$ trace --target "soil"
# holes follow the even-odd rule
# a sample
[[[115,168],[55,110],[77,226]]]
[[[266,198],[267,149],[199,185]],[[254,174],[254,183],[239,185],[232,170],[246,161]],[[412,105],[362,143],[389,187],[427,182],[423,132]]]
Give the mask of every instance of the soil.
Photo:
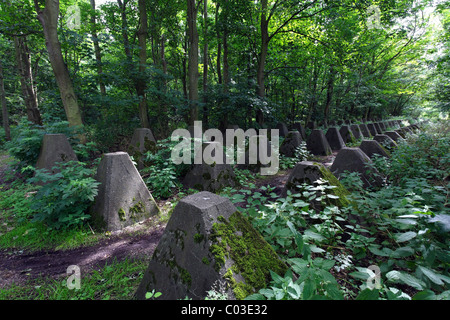
[[[136,258],[149,260],[165,229],[165,224],[158,224],[148,220],[134,228],[140,229],[127,229],[119,233],[115,233],[93,245],[67,250],[53,250],[31,251],[15,249],[0,250],[0,289],[8,287],[13,284],[21,286],[31,279],[42,278],[56,278],[67,275],[67,268],[72,265],[78,266],[84,275],[95,269],[97,269],[114,260],[121,261],[125,259]],[[273,192],[279,196],[291,170],[287,170],[274,176],[264,177],[255,182],[256,190],[264,195],[265,191],[260,188],[269,185],[274,188]],[[1,159],[0,164],[0,184],[5,183],[5,159]],[[323,157],[319,160],[326,165],[333,157]],[[242,206],[246,203],[240,203],[236,206]],[[157,204],[162,207],[163,202]]]
[[[67,267],[74,265],[80,267],[81,274],[86,274],[95,269],[100,268],[106,264],[115,260],[119,261],[136,258],[141,259],[149,259],[157,245],[164,231],[164,226],[158,226],[144,233],[128,233],[112,236],[99,242],[92,246],[83,247],[67,250],[47,250],[31,252],[24,250],[11,249],[0,251],[0,289],[9,287],[11,284],[20,285],[26,283],[29,279],[44,278],[57,278],[61,276],[67,276]]]

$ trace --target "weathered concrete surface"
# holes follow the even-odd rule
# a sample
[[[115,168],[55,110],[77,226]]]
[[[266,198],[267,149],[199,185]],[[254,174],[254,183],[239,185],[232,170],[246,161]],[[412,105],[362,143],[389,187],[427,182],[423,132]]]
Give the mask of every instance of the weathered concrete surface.
[[[296,148],[300,146],[302,141],[301,135],[299,131],[295,130],[296,131],[289,131],[280,147],[280,154],[284,155],[288,157],[294,157]]]
[[[280,137],[284,137],[287,136],[287,135],[289,131],[286,124],[284,123],[279,123],[276,125],[276,129],[280,130],[279,131],[279,135]]]
[[[346,144],[349,143],[355,142],[356,140],[354,135],[350,127],[351,126],[345,125],[341,127],[339,131],[343,140]]]
[[[307,149],[314,155],[328,155],[332,154],[332,151],[330,146],[322,130],[317,129],[313,129],[311,133],[307,140]]]
[[[53,168],[57,162],[79,161],[69,142],[67,138],[64,134],[47,134],[44,135],[39,156],[36,165],[36,169],[46,169],[50,173],[54,174],[56,172]]]
[[[372,136],[367,126],[368,125],[364,123],[359,125],[361,132],[362,133],[364,138],[372,138]]]
[[[305,128],[301,125],[302,124],[297,122],[293,124],[293,129],[298,130],[300,133],[303,140],[306,141],[307,138]]]
[[[229,284],[228,299],[240,299],[266,286],[270,279],[270,270],[283,275],[287,268],[270,246],[228,199],[209,192],[200,192],[182,199],[175,208],[167,225],[164,233],[153,255],[136,294],[136,299],[145,299],[145,294],[154,290],[163,293],[159,299],[171,300],[188,298],[195,299],[204,299],[208,292],[217,281]]]
[[[142,169],[144,166],[142,159],[143,154],[149,151],[154,152],[156,149],[156,140],[152,132],[149,128],[137,128],[134,132],[128,148],[128,152],[134,159],[137,163],[138,169]]]
[[[386,146],[389,150],[393,151],[392,150],[397,147],[397,143],[391,138],[388,135],[384,134],[379,134],[374,137],[374,140],[379,142],[381,145]]]
[[[325,135],[326,138],[332,150],[335,151],[339,150],[346,146],[344,141],[343,140],[339,131],[336,127],[330,127]]]
[[[98,225],[109,231],[119,230],[123,228],[144,220],[154,215],[159,215],[159,210],[152,196],[128,154],[124,152],[110,153],[104,154],[97,171],[96,180],[100,182],[98,194],[91,209],[94,220]]]
[[[395,131],[386,131],[385,134],[386,135],[388,136],[397,143],[403,140],[402,136],[400,135]]]
[[[377,174],[377,172],[370,168],[368,165],[371,161],[369,157],[359,148],[344,148],[339,151],[330,169],[331,172],[338,178],[346,171],[359,173],[365,187],[374,186],[380,186],[382,182],[381,178]]]
[[[323,164],[309,161],[298,162],[292,171],[282,191],[281,197],[286,197],[289,191],[294,194],[299,192],[298,186],[304,184],[313,185],[317,180],[321,179],[327,181],[328,185],[337,187],[329,191],[340,199],[335,199],[330,202],[334,205],[343,206],[348,203],[346,197],[349,193],[342,185],[339,181]],[[317,203],[311,203],[313,208],[318,209],[320,205]]]
[[[364,137],[363,136],[363,135],[361,130],[359,126],[360,125],[355,124],[351,124],[353,125],[350,125],[350,128],[356,140],[358,140]]]
[[[378,130],[374,124],[375,123],[368,123],[367,126],[369,130],[371,135],[374,136],[380,133],[382,132],[378,132]]]
[[[363,140],[360,145],[359,148],[368,156],[372,159],[377,154],[388,158],[391,156],[390,155],[389,151],[384,148],[378,141],[374,140]]]
[[[223,151],[222,143],[218,142],[206,142],[202,144],[203,151],[202,164],[193,164],[190,171],[186,175],[183,180],[183,185],[187,188],[191,188],[203,191],[217,192],[218,191],[225,187],[232,187],[237,185],[237,180],[232,166],[226,163],[225,153]]]
[[[376,128],[378,133],[381,134],[383,133],[383,131],[379,123],[377,122],[375,122],[374,125]]]

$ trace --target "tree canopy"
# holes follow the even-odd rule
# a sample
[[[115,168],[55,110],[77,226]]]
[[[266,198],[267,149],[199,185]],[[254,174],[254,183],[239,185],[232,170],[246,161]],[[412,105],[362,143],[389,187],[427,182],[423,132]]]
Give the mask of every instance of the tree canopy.
[[[385,118],[391,116],[447,116],[449,109],[448,83],[449,79],[449,2],[428,0],[372,1],[210,0],[167,1],[163,0],[64,0],[56,1],[34,0],[2,0],[0,16],[0,49],[6,114],[11,124],[17,124],[23,116],[35,124],[65,120],[75,126],[83,125],[92,137],[106,146],[131,133],[134,127],[149,127],[160,137],[167,137],[173,129],[187,126],[200,119],[209,127],[225,128],[231,124],[247,127],[273,126],[277,121],[306,123],[312,121],[326,124],[332,120]]]

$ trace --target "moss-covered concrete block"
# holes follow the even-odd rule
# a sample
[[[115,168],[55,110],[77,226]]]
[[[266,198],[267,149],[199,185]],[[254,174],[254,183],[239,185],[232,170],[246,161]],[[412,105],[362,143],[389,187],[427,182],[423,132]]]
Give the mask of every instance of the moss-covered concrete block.
[[[331,204],[336,205],[340,207],[347,206],[349,203],[346,197],[350,194],[348,191],[331,172],[331,171],[320,163],[307,161],[303,161],[298,163],[292,171],[282,191],[282,197],[286,197],[289,190],[290,192],[295,193],[299,191],[299,186],[306,183],[310,185],[314,184],[317,180],[322,179],[328,182],[330,186],[336,187],[330,190],[331,194],[340,197],[337,199],[330,200]]]
[[[266,286],[271,278],[269,269],[279,274],[284,274],[288,267],[279,258],[272,248],[228,199],[205,191],[187,197],[181,200],[174,210],[163,235],[154,253],[136,294],[136,299],[145,299],[145,294],[154,290],[162,293],[160,299],[172,300],[188,298],[197,299],[204,299],[216,280],[228,284],[228,299],[242,299]]]

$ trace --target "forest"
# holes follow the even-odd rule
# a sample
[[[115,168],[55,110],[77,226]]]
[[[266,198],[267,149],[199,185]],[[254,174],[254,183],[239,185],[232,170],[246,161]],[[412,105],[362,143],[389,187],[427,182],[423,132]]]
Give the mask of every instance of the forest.
[[[237,239],[228,239],[225,250],[217,241],[222,217],[203,235],[197,230],[195,242],[204,240],[212,246],[206,265],[223,280],[202,293],[201,299],[300,300],[450,300],[450,237],[449,201],[450,179],[450,0],[301,0],[0,0],[0,99],[1,103],[0,154],[0,300],[135,300],[161,247],[178,212],[201,192],[208,191],[229,201],[246,222],[238,222],[261,236],[285,268],[280,273],[263,266],[240,266],[251,263],[252,246],[233,248],[242,244]],[[198,122],[206,129],[280,130],[280,136],[270,136],[270,144],[281,145],[276,175],[265,175],[251,167],[236,165],[218,177],[232,175],[232,183],[217,188],[196,183],[196,178],[214,175],[222,166],[215,163],[199,175],[194,164],[175,164],[170,158],[177,143],[172,134],[178,129],[192,130]],[[102,195],[109,188],[127,189],[127,181],[136,172],[132,187],[142,182],[156,214],[120,230],[107,229],[93,212],[114,196]],[[367,155],[365,171],[337,170],[340,150],[359,150],[373,138],[383,154]],[[322,178],[310,183],[297,183],[296,189],[286,191],[292,175],[305,163],[320,164]],[[177,270],[173,285],[183,287],[181,299],[199,298],[189,287],[195,280],[189,266],[179,267],[176,261],[167,262]],[[71,151],[45,171],[40,165],[43,157],[59,153],[59,143],[44,141],[61,134]],[[115,208],[118,224],[147,212],[146,204],[132,197],[134,204],[127,210]],[[81,285],[75,289],[68,284],[68,266],[81,266]],[[171,288],[149,290],[142,294],[147,301],[170,297]],[[152,138],[146,138],[133,149],[138,128],[149,131]],[[116,177],[100,179],[109,164],[117,176],[119,186],[110,186]],[[327,139],[330,145],[323,155],[310,146]],[[335,127],[343,146],[334,148],[329,136]],[[389,133],[396,136],[391,145],[376,138]],[[264,281],[255,281],[250,274],[261,267]],[[365,135],[362,129],[372,123],[382,127]],[[226,270],[221,260],[232,261],[237,265]],[[109,155],[124,156],[118,166]],[[289,154],[284,151],[292,141],[297,141]],[[237,257],[243,253],[250,258],[244,263]],[[374,175],[368,183],[364,176],[369,171]],[[343,130],[358,129],[344,136]],[[219,257],[218,251],[230,251]],[[213,140],[201,143],[215,145]]]

